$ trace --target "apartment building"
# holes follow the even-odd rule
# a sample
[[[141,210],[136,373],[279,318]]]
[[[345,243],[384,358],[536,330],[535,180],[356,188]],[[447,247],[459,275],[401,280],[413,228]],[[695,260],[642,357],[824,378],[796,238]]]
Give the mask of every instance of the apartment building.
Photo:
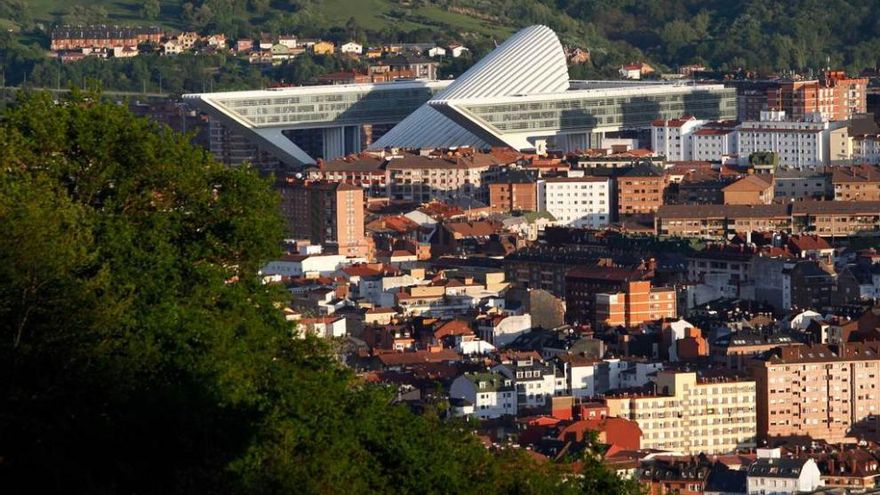
[[[538,181],[538,207],[540,211],[546,211],[555,217],[557,225],[568,226],[580,228],[602,228],[612,221],[612,209],[611,180],[603,177],[581,176],[583,177],[566,177],[542,179]]]
[[[658,449],[691,454],[720,454],[756,447],[756,384],[754,380],[733,377],[699,378],[695,372],[658,371],[655,381],[655,393],[610,395],[605,398],[609,415],[635,421],[643,432],[641,443],[642,449]]]
[[[639,163],[630,170],[622,174],[617,180],[618,214],[622,216],[627,215],[654,213],[663,203],[664,193],[667,182],[667,178],[662,169],[656,167],[649,163]]]
[[[651,147],[656,154],[665,156],[667,161],[688,161],[693,160],[692,134],[708,121],[698,120],[692,116],[687,116],[682,118],[666,120],[662,119],[651,121]]]
[[[872,232],[880,230],[880,201],[801,201],[789,204],[753,205],[703,205],[698,208],[688,205],[665,205],[659,208],[655,217],[655,234],[660,235],[714,239],[724,239],[728,234],[760,231],[777,231],[795,234],[808,233],[824,237],[853,235],[860,232]]]
[[[657,321],[664,318],[673,318],[677,317],[676,296],[675,288],[668,287],[652,287],[651,281],[628,281],[623,283],[623,291],[607,293],[600,293],[596,295],[595,318],[598,325],[635,327],[647,322]]]
[[[732,156],[736,151],[736,143],[737,135],[734,128],[727,126],[720,127],[707,127],[701,128],[692,133],[692,160],[699,161],[726,162],[727,157]]]
[[[762,111],[759,120],[742,122],[737,128],[737,148],[736,153],[742,163],[746,162],[751,153],[769,151],[777,154],[780,166],[799,169],[821,166],[829,163],[832,157],[831,144],[832,140],[843,140],[848,134],[845,121],[827,121],[818,113],[813,113],[800,118],[788,119],[784,111]]]
[[[880,412],[880,342],[866,342],[835,345],[810,345],[781,347],[773,350],[761,360],[754,362],[753,370],[758,392],[758,436],[763,439],[784,436],[806,436],[816,440],[835,442],[843,441],[852,430],[863,422],[876,419]]]
[[[293,180],[280,183],[281,209],[290,237],[301,239],[307,239],[312,243],[335,247],[340,255],[355,257],[366,256],[368,247],[364,227],[364,190],[348,183],[303,181]]]
[[[387,164],[389,189],[388,194],[389,199],[422,202],[434,200],[447,201],[475,200],[485,202],[488,198],[486,183],[496,178],[500,171],[499,163],[492,155],[479,153],[470,154],[431,156],[405,155],[398,157],[391,157]]]
[[[566,316],[568,321],[584,323],[595,323],[597,300],[597,294],[616,294],[626,290],[626,284],[635,281],[648,281],[653,278],[654,274],[652,263],[636,266],[609,266],[605,265],[577,266],[569,271],[565,277],[565,298],[567,306]]]
[[[511,171],[488,185],[489,197],[489,206],[505,211],[538,211],[537,192],[537,183],[532,175],[523,171]]]
[[[830,179],[830,175],[821,171],[811,170],[777,170],[774,176],[774,198],[786,201],[795,200],[795,201],[807,199],[811,200],[824,199],[830,196],[832,189]]]
[[[744,121],[756,119],[762,110],[781,110],[796,119],[802,118],[808,114],[818,112],[826,119],[835,120],[846,120],[859,113],[865,113],[867,106],[867,78],[849,78],[841,71],[828,71],[819,79],[804,81],[740,81],[729,83],[737,88],[738,106],[738,119]]]
[[[834,200],[839,201],[880,201],[880,166],[863,164],[859,165],[834,167],[831,180],[834,192]]]
[[[307,169],[307,175],[310,180],[322,180],[336,182],[343,182],[363,188],[368,197],[384,197],[387,192],[387,176],[384,159],[367,155],[351,155],[328,161],[319,161],[318,166]]]
[[[854,235],[859,232],[875,232],[880,230],[880,201],[866,201],[824,201],[796,202],[791,205],[792,224],[791,233],[798,233],[806,232],[825,237]]]
[[[724,239],[728,234],[740,232],[787,230],[791,228],[791,219],[787,205],[666,205],[659,208],[655,217],[655,232],[659,235],[694,237],[709,239]]]

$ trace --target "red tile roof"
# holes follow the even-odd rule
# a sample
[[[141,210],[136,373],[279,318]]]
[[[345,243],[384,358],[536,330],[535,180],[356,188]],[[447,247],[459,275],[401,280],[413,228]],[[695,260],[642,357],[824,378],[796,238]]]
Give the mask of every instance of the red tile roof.
[[[411,365],[423,363],[439,363],[449,361],[457,361],[462,358],[454,349],[443,349],[435,352],[428,351],[396,352],[379,354],[377,357],[383,366],[390,366]]]

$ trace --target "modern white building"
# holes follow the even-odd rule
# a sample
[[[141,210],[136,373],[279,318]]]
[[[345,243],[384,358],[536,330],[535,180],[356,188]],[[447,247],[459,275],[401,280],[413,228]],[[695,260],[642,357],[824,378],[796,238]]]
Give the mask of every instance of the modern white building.
[[[832,140],[844,140],[847,135],[846,121],[831,121],[823,120],[820,114],[812,114],[806,121],[794,121],[786,120],[784,111],[762,111],[760,120],[743,122],[737,128],[737,155],[741,163],[747,163],[750,155],[755,152],[770,151],[778,154],[780,166],[797,169],[808,169],[828,164],[832,159],[831,144]]]
[[[611,180],[603,177],[584,176],[580,177],[551,178],[539,180],[537,185],[538,189],[537,195],[538,209],[550,213],[556,220],[556,224],[580,228],[601,228],[610,223],[612,214],[611,205]]]
[[[513,384],[513,380],[497,372],[485,372],[483,373],[466,373],[456,378],[451,384],[449,394],[451,399],[466,400],[473,408],[473,415],[481,419],[492,419],[504,416],[517,414],[517,394]]]
[[[406,81],[386,83],[274,88],[269,90],[185,95],[184,99],[207,111],[213,120],[211,150],[223,162],[234,163],[253,159],[253,154],[265,153],[288,165],[312,164],[318,156],[329,159],[367,148],[429,148],[507,146],[516,149],[550,149],[569,150],[600,147],[604,133],[626,129],[647,129],[653,120],[675,118],[688,113],[700,119],[730,119],[736,117],[736,90],[719,85],[693,85],[678,83],[627,81],[569,81],[565,53],[555,33],[546,26],[530,26],[513,35],[454,81]]]
[[[691,159],[695,161],[726,162],[735,155],[736,151],[737,134],[734,128],[722,128],[704,127],[693,132],[691,137],[692,151]]]
[[[707,122],[690,116],[688,117],[655,120],[651,124],[651,148],[658,155],[665,156],[668,161],[688,161],[693,160],[694,147],[692,141],[692,134]]]

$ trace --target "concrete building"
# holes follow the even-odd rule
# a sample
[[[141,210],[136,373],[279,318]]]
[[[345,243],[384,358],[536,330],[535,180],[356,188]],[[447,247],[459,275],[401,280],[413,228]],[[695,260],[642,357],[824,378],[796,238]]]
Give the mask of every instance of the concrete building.
[[[661,119],[656,120],[651,123],[651,147],[654,152],[665,157],[667,161],[694,161],[692,137],[693,133],[706,123],[706,121],[698,120],[692,116],[676,118],[667,120]]]
[[[699,161],[706,161],[726,163],[730,159],[735,156],[737,147],[737,141],[738,135],[735,129],[729,126],[723,126],[719,127],[711,126],[706,126],[695,131],[691,134],[692,156],[692,160]]]
[[[790,436],[804,436],[833,443],[843,441],[853,429],[863,422],[880,414],[880,344],[875,342],[834,345],[811,345],[782,347],[775,349],[754,365],[753,369],[758,391],[758,433],[761,439]]]
[[[643,432],[641,443],[643,449],[658,449],[691,454],[715,454],[730,453],[739,449],[754,448],[756,444],[756,386],[753,380],[731,378],[701,379],[694,372],[659,371],[655,380],[655,394],[630,394],[612,395],[605,398],[609,415],[636,421]]]
[[[823,172],[809,169],[803,170],[784,169],[777,170],[774,176],[774,198],[785,201],[815,200],[828,198],[832,191],[830,175]]]
[[[752,153],[769,151],[777,154],[780,166],[798,169],[813,168],[829,164],[832,158],[831,147],[832,136],[836,141],[847,135],[846,121],[826,121],[817,113],[810,114],[800,120],[787,120],[785,112],[779,111],[761,113],[760,119],[756,121],[746,121],[737,126],[737,155],[741,163],[747,163],[749,157]]]
[[[336,249],[340,255],[354,257],[364,257],[367,253],[367,244],[364,229],[364,189],[345,183],[299,181],[290,181],[280,184],[281,206],[282,214],[291,237],[299,239],[308,239],[311,243],[325,245]]]
[[[556,225],[561,225],[582,228],[602,228],[612,220],[612,210],[611,181],[607,178],[588,176],[570,177],[551,178],[539,180],[537,184],[537,199],[539,211],[545,211],[551,214],[556,220]]]

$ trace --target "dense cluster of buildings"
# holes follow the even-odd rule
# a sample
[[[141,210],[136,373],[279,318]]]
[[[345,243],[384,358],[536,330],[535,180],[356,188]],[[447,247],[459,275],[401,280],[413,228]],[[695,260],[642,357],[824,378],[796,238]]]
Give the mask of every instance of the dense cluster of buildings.
[[[188,96],[211,120],[210,149],[231,166],[248,161],[275,171],[287,233],[285,255],[262,267],[263,282],[283,287],[291,294],[284,310],[295,339],[309,334],[335,341],[338,357],[367,381],[394,386],[397,401],[418,410],[438,403],[447,416],[477,418],[477,433],[489,444],[522,447],[542,462],[558,462],[578,473],[578,455],[599,441],[603,462],[620,475],[636,478],[650,494],[869,493],[880,490],[880,177],[876,124],[865,113],[865,81],[829,71],[816,81],[715,85],[567,80],[566,54],[552,30],[538,26],[519,32],[455,81],[431,81],[431,63],[411,57],[411,68],[385,61],[388,74],[417,72],[421,75],[388,84],[359,74],[336,74],[320,86]]]
[[[405,78],[436,79],[438,63],[434,60],[447,56],[453,58],[467,56],[471,51],[457,42],[444,47],[431,43],[401,43],[372,47],[353,41],[338,44],[327,40],[301,38],[294,35],[272,36],[264,33],[257,39],[246,38],[230,39],[222,32],[203,35],[196,32],[167,32],[158,27],[138,27],[107,25],[72,26],[60,25],[50,31],[50,52],[65,62],[78,61],[87,56],[108,57],[135,57],[143,49],[170,56],[186,53],[228,53],[247,58],[251,64],[279,64],[305,53],[320,55],[341,55],[375,62],[364,72],[329,74],[317,81],[324,84],[341,84],[347,82],[382,82]]]

